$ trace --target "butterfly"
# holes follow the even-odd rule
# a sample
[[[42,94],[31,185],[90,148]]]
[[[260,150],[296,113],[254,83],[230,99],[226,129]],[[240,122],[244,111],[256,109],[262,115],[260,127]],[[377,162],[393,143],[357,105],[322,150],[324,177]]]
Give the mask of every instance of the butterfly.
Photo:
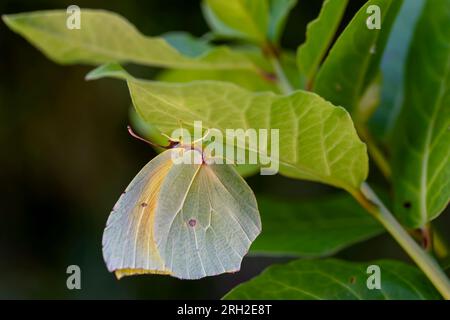
[[[196,279],[239,270],[243,257],[248,251],[251,244],[261,231],[261,222],[256,200],[251,189],[232,165],[211,163],[204,161],[205,155],[193,143],[185,145],[180,141],[170,140],[169,145],[166,150],[151,160],[134,178],[120,197],[109,216],[103,236],[103,254],[108,270],[115,273],[117,278],[130,275],[143,274],[164,274],[183,279]],[[178,157],[186,155],[203,159],[191,164],[173,160]]]

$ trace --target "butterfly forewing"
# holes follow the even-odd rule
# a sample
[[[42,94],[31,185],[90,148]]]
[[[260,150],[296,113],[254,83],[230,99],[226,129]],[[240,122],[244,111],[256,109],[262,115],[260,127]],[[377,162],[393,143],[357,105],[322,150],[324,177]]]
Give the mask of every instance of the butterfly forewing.
[[[173,164],[171,160],[171,151],[166,151],[156,157],[145,166],[131,182],[119,199],[109,217],[103,236],[103,255],[109,270],[114,271],[119,278],[125,275],[147,273],[171,273],[164,267],[164,263],[159,254],[154,239],[154,215],[160,190],[162,183]]]

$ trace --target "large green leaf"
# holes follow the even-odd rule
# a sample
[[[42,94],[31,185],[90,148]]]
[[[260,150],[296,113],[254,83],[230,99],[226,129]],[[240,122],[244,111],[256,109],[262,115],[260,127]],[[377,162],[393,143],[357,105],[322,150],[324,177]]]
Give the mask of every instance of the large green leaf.
[[[83,63],[95,65],[112,62],[129,62],[153,66],[174,68],[217,69],[240,69],[255,70],[255,66],[246,56],[239,52],[235,52],[224,46],[211,48],[194,57],[181,54],[165,40],[159,37],[147,37],[143,35],[125,19],[114,13],[101,10],[81,9],[81,29],[70,30],[66,26],[67,13],[61,10],[42,11],[9,15],[3,16],[4,22],[14,31],[20,34],[39,49],[51,59],[59,63],[67,64],[74,63]]]
[[[281,36],[283,30],[289,13],[296,4],[298,0],[269,0],[269,11],[270,17],[268,35],[269,40],[274,43],[278,42]]]
[[[398,0],[370,0],[360,9],[339,37],[329,53],[318,73],[314,85],[314,91],[326,99],[337,105],[341,105],[351,112],[355,111],[357,105],[359,100],[363,94],[367,85],[376,77],[378,67],[391,26],[394,20],[402,1]],[[366,21],[369,16],[367,13],[367,6],[376,5],[380,8],[381,14],[381,29],[368,29]]]
[[[354,263],[331,259],[325,260],[297,260],[285,265],[278,265],[270,267],[260,275],[247,282],[240,285],[230,291],[223,299],[278,299],[321,300],[398,300],[419,300],[440,299],[440,296],[422,273],[414,267],[399,262],[386,260],[361,263]],[[381,289],[368,289],[366,284],[369,276],[367,269],[369,265],[376,265],[380,267],[381,281]]]
[[[450,196],[450,49],[450,0],[428,0],[424,8],[422,16],[418,22],[407,62],[405,82],[405,100],[400,114],[395,136],[396,138],[393,148],[393,177],[395,196],[395,212],[404,223],[411,227],[420,227],[438,216],[448,204]]]
[[[339,194],[311,200],[297,201],[277,199],[258,195],[258,205],[264,227],[263,231],[251,246],[252,253],[267,255],[308,256],[318,256],[329,255],[354,243],[365,240],[382,232],[382,226],[361,208],[349,194]]]
[[[348,2],[348,0],[325,0],[318,17],[307,25],[306,42],[298,48],[297,55],[297,63],[301,73],[306,77],[306,81],[310,86],[317,70],[329,47],[341,20]]]
[[[220,36],[244,39],[260,44],[266,42],[266,33],[269,27],[269,9],[268,0],[235,0],[231,1],[215,0],[204,0],[203,7],[205,16],[211,28]]]
[[[298,91],[286,96],[282,96],[271,93],[253,93],[231,84],[211,81],[201,81],[184,84],[174,84],[137,80],[129,77],[128,84],[133,102],[138,112],[144,120],[155,125],[162,132],[169,134],[179,126],[180,121],[187,127],[192,126],[193,122],[201,120],[205,128],[216,128],[223,131],[228,128],[279,129],[280,147],[279,165],[281,173],[291,177],[323,182],[354,192],[366,178],[368,170],[366,148],[357,135],[350,117],[344,109],[332,105],[313,93]]]
[[[128,85],[134,106],[143,120],[153,125],[161,132],[169,135],[182,124],[186,129],[192,129],[195,121],[202,121],[203,129],[214,128],[224,132],[228,129],[279,129],[279,157],[271,157],[272,161],[279,164],[281,173],[290,177],[321,182],[345,189],[351,193],[359,192],[360,185],[366,179],[368,172],[368,160],[365,144],[359,139],[349,115],[343,108],[334,106],[314,93],[303,91],[297,91],[288,95],[278,95],[270,92],[254,93],[230,83],[215,81],[195,81],[183,84],[149,81],[136,79],[117,65],[108,65],[97,68],[87,75],[87,79],[98,79],[102,77],[112,77],[126,80]],[[269,138],[268,155],[271,155]],[[259,152],[256,150],[246,150],[252,152]]]
[[[380,139],[387,140],[391,138],[393,126],[394,125],[403,101],[403,85],[405,64],[410,44],[418,18],[426,0],[416,0],[414,1],[404,1],[394,24],[385,49],[383,55],[380,66],[382,73],[382,78],[381,99],[380,104],[375,113],[370,121],[370,126],[371,132],[378,136]]]

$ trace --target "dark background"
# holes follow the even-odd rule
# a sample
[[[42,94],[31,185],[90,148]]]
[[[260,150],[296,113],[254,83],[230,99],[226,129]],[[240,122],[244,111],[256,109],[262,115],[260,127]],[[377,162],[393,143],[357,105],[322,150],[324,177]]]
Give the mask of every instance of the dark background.
[[[130,100],[125,84],[119,81],[109,80],[86,82],[83,76],[93,68],[84,66],[60,66],[50,61],[18,35],[14,34],[1,21],[0,26],[0,220],[0,298],[205,298],[219,298],[235,285],[256,275],[268,265],[289,260],[251,257],[244,258],[242,272],[194,281],[182,281],[165,276],[142,276],[125,278],[119,281],[107,271],[101,254],[101,237],[109,212],[124,188],[145,163],[155,155],[151,148],[131,138],[126,131]],[[55,1],[18,0],[0,2],[0,14],[47,9],[63,9],[72,4],[84,7],[107,9],[121,14],[138,27],[144,34],[155,35],[174,30],[185,30],[199,37],[208,30],[197,1],[174,0],[128,1],[109,0],[99,1]],[[295,181],[280,177],[256,177],[248,179],[256,193],[276,193],[298,198],[312,196],[318,192],[331,192],[331,189],[311,183]],[[306,24],[318,14],[322,1],[300,1],[290,16],[282,43],[284,47],[295,49],[304,39]],[[340,257],[361,260],[395,257],[405,259],[397,244],[385,234],[339,253]],[[73,264],[81,266],[82,290],[69,291],[66,287],[66,267]],[[346,23],[364,1],[352,1],[345,17]],[[155,75],[158,69],[142,68],[147,77]]]

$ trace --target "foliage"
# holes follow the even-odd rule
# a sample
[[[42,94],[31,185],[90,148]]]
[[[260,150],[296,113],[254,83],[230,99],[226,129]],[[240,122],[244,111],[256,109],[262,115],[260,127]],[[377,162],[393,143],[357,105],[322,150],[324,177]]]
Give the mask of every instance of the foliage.
[[[387,260],[372,262],[382,268],[383,290],[368,290],[365,284],[367,264],[334,260],[297,260],[287,264],[270,267],[259,276],[233,289],[225,298],[295,299],[440,299],[432,283],[446,299],[450,297],[450,284],[432,258],[413,241],[381,202],[368,191],[369,155],[373,161],[371,176],[379,170],[386,178],[385,194],[393,193],[393,212],[406,227],[420,228],[427,235],[430,222],[442,213],[450,199],[450,131],[450,27],[450,0],[430,0],[412,9],[418,17],[417,26],[408,13],[410,1],[370,0],[362,6],[341,33],[337,35],[348,1],[326,0],[317,18],[308,25],[306,41],[297,48],[296,67],[294,53],[280,46],[280,40],[289,13],[296,4],[296,0],[204,0],[201,8],[212,32],[200,40],[186,33],[170,33],[157,37],[144,36],[122,17],[107,11],[82,9],[82,29],[74,31],[65,28],[66,12],[57,10],[7,15],[2,19],[13,30],[27,39],[53,61],[63,64],[81,63],[99,66],[86,77],[91,80],[106,77],[120,78],[126,82],[141,124],[148,126],[151,140],[162,133],[168,134],[181,124],[191,130],[194,121],[202,120],[205,128],[279,129],[281,141],[279,163],[281,174],[291,178],[315,181],[343,189],[351,195],[327,195],[321,198],[288,202],[265,195],[257,195],[264,230],[251,249],[252,254],[287,256],[324,256],[378,234],[384,229],[374,219],[379,220],[409,254],[426,275],[413,266]],[[155,81],[138,79],[127,73],[120,64],[132,63],[155,67],[166,68]],[[366,28],[368,8],[375,5],[380,8],[382,29]],[[395,45],[401,54],[398,68],[390,68],[389,53]],[[379,128],[394,128],[394,138],[378,142]],[[412,40],[399,39],[398,27],[401,23],[408,26]],[[390,84],[402,80],[405,69],[404,84],[391,89]],[[255,172],[253,168],[245,171],[247,176]],[[404,97],[402,106],[396,96]],[[382,96],[382,108],[376,110]]]
[[[439,299],[439,295],[423,275],[416,269],[403,263],[388,260],[365,263],[353,263],[332,259],[324,260],[296,260],[284,266],[271,266],[256,278],[238,286],[225,296],[225,299],[300,299],[315,300],[334,299],[357,300],[373,299],[386,300],[407,299],[416,300]],[[366,284],[368,276],[367,268],[371,265],[376,265],[387,272],[383,275],[381,290],[369,290]]]

